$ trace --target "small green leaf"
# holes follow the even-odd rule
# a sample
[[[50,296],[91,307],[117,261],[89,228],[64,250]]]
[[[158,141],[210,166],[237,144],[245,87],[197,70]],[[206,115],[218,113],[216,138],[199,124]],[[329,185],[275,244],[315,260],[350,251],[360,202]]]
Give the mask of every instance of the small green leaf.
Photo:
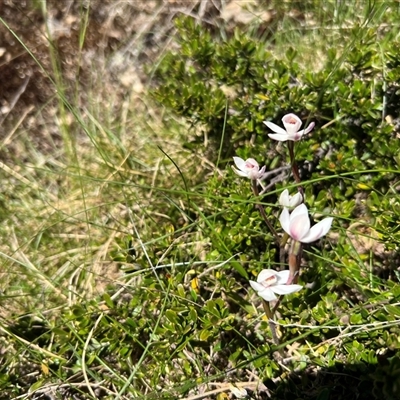
[[[109,294],[108,293],[104,293],[103,295],[103,299],[108,307],[111,309],[114,308],[114,304]]]
[[[177,315],[174,311],[170,310],[167,310],[165,313],[165,314],[169,321],[173,323],[173,324],[177,324],[178,323],[178,319]]]
[[[400,307],[398,307],[391,305],[386,305],[385,308],[389,314],[393,315],[400,316]]]
[[[239,262],[232,260],[231,263],[233,267],[238,273],[244,277],[244,278],[249,279],[247,272]]]
[[[45,381],[44,379],[40,379],[30,386],[29,390],[30,392],[34,392],[42,387]]]
[[[199,337],[201,341],[207,341],[208,339],[212,334],[209,330],[205,329],[203,329],[200,333]]]

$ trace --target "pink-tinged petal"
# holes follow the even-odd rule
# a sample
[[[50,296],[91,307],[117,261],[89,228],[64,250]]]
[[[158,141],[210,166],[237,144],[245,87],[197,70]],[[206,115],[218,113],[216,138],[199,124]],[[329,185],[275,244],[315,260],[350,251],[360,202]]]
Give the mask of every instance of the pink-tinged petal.
[[[319,222],[311,228],[307,235],[304,236],[301,241],[305,243],[310,243],[315,241],[326,235],[329,231],[331,227],[333,220],[332,216]]]
[[[245,169],[246,163],[242,158],[235,156],[234,155],[233,159],[236,166],[239,170],[244,171]]]
[[[296,292],[302,288],[302,286],[297,284],[291,285],[286,285],[290,275],[290,271],[286,270],[278,272],[274,270],[270,269],[266,269],[261,271],[257,278],[257,282],[251,280],[249,281],[251,286],[257,293],[261,297],[266,301],[270,301],[277,300],[275,293],[282,295]]]
[[[308,210],[306,205],[304,204],[300,204],[302,205],[297,206],[292,212],[290,217],[291,219],[296,217],[300,215],[306,215],[308,218]]]
[[[283,134],[268,134],[268,136],[272,139],[279,141],[285,141],[290,140],[290,139],[287,133]]]
[[[279,295],[284,295],[293,293],[298,291],[302,289],[303,286],[296,284],[292,284],[294,285],[276,285],[270,288],[275,293]]]
[[[302,136],[305,134],[305,130],[301,130],[297,132],[292,135],[290,135],[291,139],[292,140],[297,141],[301,140]]]
[[[258,170],[259,169],[259,165],[257,161],[255,159],[251,158],[250,158],[245,161],[245,168],[248,169],[253,169],[253,168]]]
[[[290,217],[289,212],[287,208],[284,208],[279,218],[280,223],[284,231],[289,235],[290,235]]]
[[[304,133],[307,134],[314,128],[315,124],[314,122],[311,122],[307,128],[306,128]]]
[[[255,180],[259,179],[261,175],[260,174],[259,170],[257,169],[253,170],[248,170],[248,176],[251,180]]]
[[[232,166],[234,172],[240,176],[255,180],[260,178],[263,174],[265,170],[265,166],[263,167],[262,172],[260,172],[259,165],[255,159],[251,158],[247,159],[246,161],[239,157],[233,157],[235,164],[238,168],[238,170]]]
[[[257,278],[257,282],[263,282],[270,279],[270,278],[275,277],[278,275],[278,272],[274,270],[270,269],[263,269],[259,274]]]
[[[297,141],[301,140],[302,136],[303,136],[304,130],[300,131],[292,133],[288,133],[288,140]]]
[[[308,216],[308,215],[301,214],[294,217],[290,216],[290,236],[294,239],[298,241],[302,241],[303,238],[309,233],[310,229],[310,220]]]
[[[242,177],[246,177],[247,179],[248,175],[248,174],[242,171],[237,170],[237,169],[232,166],[231,166],[233,171],[238,175]]]
[[[249,282],[252,288],[257,292],[263,291],[266,288],[263,285],[257,282],[250,280]]]
[[[287,281],[288,282],[290,274],[290,271],[288,270],[282,270],[284,271],[279,271],[277,274],[277,285],[286,285]]]
[[[302,122],[299,117],[298,117],[294,114],[286,114],[282,119],[282,121],[288,134],[292,135],[296,134],[299,130],[302,124]]]
[[[293,134],[294,135],[289,134],[290,140],[292,140],[297,141],[301,139],[303,135],[307,134],[314,128],[315,124],[315,123],[312,122],[308,127],[307,129],[301,130]]]
[[[301,127],[302,122],[300,118],[295,114],[294,113],[290,113],[288,114],[287,114],[282,117],[282,121],[284,124],[287,123],[293,123],[300,124]]]
[[[259,294],[258,295],[264,299],[264,300],[268,301],[272,301],[277,300],[277,298],[274,293],[271,289],[272,288],[266,288],[262,291],[257,293]]]
[[[270,129],[274,132],[280,134],[285,135],[286,137],[287,133],[284,129],[273,123],[268,121],[264,121],[263,123]]]

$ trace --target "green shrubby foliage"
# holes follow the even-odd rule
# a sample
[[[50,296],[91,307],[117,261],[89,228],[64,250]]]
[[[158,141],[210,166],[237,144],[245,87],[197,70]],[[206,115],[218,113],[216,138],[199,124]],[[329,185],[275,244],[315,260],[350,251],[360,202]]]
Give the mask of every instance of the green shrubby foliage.
[[[398,41],[384,40],[384,49],[376,40],[380,33],[373,28],[357,29],[349,33],[348,46],[341,54],[332,47],[322,58],[318,71],[309,71],[300,64],[301,56],[293,47],[278,59],[269,52],[265,43],[239,30],[225,40],[217,40],[191,18],[177,20],[179,50],[167,53],[155,73],[159,83],[154,92],[157,99],[174,112],[187,118],[192,124],[199,125],[206,131],[217,151],[222,141],[222,160],[228,163],[235,154],[245,158],[252,156],[270,169],[286,164],[287,155],[280,145],[267,137],[268,130],[262,122],[267,119],[276,122],[286,113],[293,112],[303,117],[304,122],[316,121],[316,128],[297,147],[296,158],[304,161],[300,168],[305,186],[307,202],[321,210],[334,211],[344,219],[361,215],[368,216],[371,212],[365,199],[375,193],[388,193],[393,187],[398,165],[396,137],[399,94]],[[211,179],[208,189],[225,199],[237,196],[235,202],[213,201],[210,211],[223,210],[214,220],[223,224],[218,232],[226,232],[223,242],[236,251],[244,250],[238,244],[247,242],[249,252],[255,247],[248,235],[249,229],[254,233],[259,232],[257,215],[246,191],[232,183],[217,184]],[[265,196],[264,200],[273,204],[276,196]],[[228,174],[227,181],[232,182],[233,175]]]
[[[400,98],[398,87],[400,72],[398,65],[398,41],[376,42],[380,34],[376,28],[355,29],[349,34],[348,45],[341,54],[333,47],[321,58],[321,65],[317,71],[308,71],[297,60],[302,58],[293,47],[278,59],[269,52],[265,43],[237,29],[227,40],[217,40],[191,18],[177,20],[179,50],[167,53],[155,73],[159,83],[154,92],[157,99],[174,112],[201,126],[214,141],[216,152],[223,141],[221,158],[228,163],[235,154],[244,158],[253,157],[270,169],[286,163],[287,155],[278,144],[267,137],[268,130],[262,122],[267,119],[276,122],[286,113],[293,112],[303,117],[304,122],[316,121],[316,128],[298,145],[296,158],[303,161],[302,180],[319,180],[309,184],[305,183],[308,203],[321,209],[336,209],[344,219],[360,215],[360,199],[379,193],[387,193],[393,186],[398,167],[397,142],[397,111]],[[225,205],[225,214],[221,212],[221,219],[227,219],[227,215],[249,215],[249,206],[239,203],[234,207]],[[218,188],[223,196],[232,197],[238,191]],[[233,222],[226,225],[235,231]],[[266,201],[274,201],[275,197],[267,197]],[[364,213],[368,212],[363,201]]]
[[[306,178],[380,168],[397,168],[396,146],[390,145],[396,137],[396,114],[399,101],[398,84],[400,71],[396,63],[398,42],[386,41],[384,51],[377,41],[378,32],[374,29],[356,30],[349,36],[349,46],[340,54],[332,47],[322,57],[319,71],[308,71],[296,61],[302,56],[292,47],[279,60],[269,52],[265,43],[238,30],[227,40],[216,40],[204,29],[192,19],[185,18],[177,21],[179,51],[171,51],[165,56],[155,74],[159,84],[154,93],[157,99],[176,113],[182,115],[194,124],[200,124],[214,140],[217,147],[224,138],[223,156],[227,159],[241,149],[241,155],[246,156],[250,150],[241,148],[251,140],[255,142],[251,152],[252,156],[260,161],[264,160],[269,167],[277,164],[274,156],[276,144],[268,139],[264,120],[278,121],[283,115],[292,112],[303,117],[304,121],[316,121],[317,127],[299,150],[298,157],[311,163],[311,173],[305,173]],[[391,176],[387,179],[371,174],[365,174],[360,177],[372,186],[387,190]]]
[[[247,182],[241,181],[229,169],[232,155],[254,158],[271,170],[286,164],[288,156],[280,144],[269,139],[263,121],[268,120],[278,123],[283,115],[293,112],[302,117],[304,124],[316,121],[316,128],[297,145],[296,154],[305,188],[307,202],[313,209],[336,216],[338,236],[327,239],[324,246],[313,246],[312,254],[306,251],[307,263],[302,270],[302,281],[310,287],[282,304],[283,324],[322,327],[318,330],[305,332],[305,342],[297,338],[297,343],[305,352],[307,361],[326,367],[334,367],[339,359],[352,363],[377,364],[376,354],[379,349],[399,349],[399,343],[380,322],[396,320],[399,292],[397,266],[399,236],[397,226],[399,220],[397,186],[399,161],[398,150],[399,61],[397,40],[377,41],[381,34],[376,28],[358,27],[349,33],[345,49],[330,48],[321,58],[319,68],[314,71],[307,70],[295,48],[291,48],[279,58],[269,53],[266,43],[238,29],[227,39],[216,39],[191,18],[177,20],[179,50],[168,52],[155,73],[158,85],[153,94],[162,104],[194,125],[200,126],[215,148],[215,160],[222,160],[219,165],[227,167],[223,179],[216,176],[206,182],[207,198],[200,221],[204,234],[211,238],[211,258],[227,258],[236,253],[242,268],[236,268],[240,275],[252,278],[257,272],[277,262],[276,248],[267,228],[261,221]],[[268,213],[277,216],[279,211],[276,205],[277,194],[285,185],[283,178],[262,197]],[[337,327],[344,324],[372,327],[359,331],[355,328],[339,349],[328,340],[340,334]],[[282,343],[298,335],[298,327],[283,329]],[[384,251],[367,246],[371,241],[382,244]],[[315,346],[316,352],[306,352],[304,343]],[[213,221],[212,227],[202,221],[202,217]],[[353,240],[353,234],[361,237],[361,244]],[[190,145],[203,146],[200,139]],[[355,219],[363,229],[353,227]],[[256,341],[258,350],[263,341]],[[267,377],[275,374],[270,368]],[[239,278],[245,287],[246,281]]]

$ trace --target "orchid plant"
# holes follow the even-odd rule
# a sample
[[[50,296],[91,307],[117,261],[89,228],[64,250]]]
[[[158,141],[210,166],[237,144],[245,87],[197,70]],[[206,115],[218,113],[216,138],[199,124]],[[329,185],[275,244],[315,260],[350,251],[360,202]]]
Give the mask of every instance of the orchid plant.
[[[300,275],[300,266],[302,255],[302,245],[317,241],[328,233],[332,226],[333,218],[328,217],[311,226],[308,207],[303,203],[305,199],[299,172],[295,158],[294,143],[300,140],[314,129],[315,124],[311,122],[306,129],[300,130],[303,121],[296,115],[290,112],[281,119],[285,129],[269,121],[264,121],[265,125],[275,133],[267,134],[271,139],[287,143],[292,174],[297,185],[298,192],[290,196],[288,189],[283,190],[279,197],[278,202],[283,208],[278,220],[284,232],[281,236],[275,229],[274,224],[266,213],[263,206],[258,203],[256,205],[263,219],[271,231],[280,250],[281,270],[265,269],[260,272],[256,281],[250,280],[250,285],[262,299],[264,310],[269,319],[272,335],[275,343],[279,343],[275,330],[275,326],[273,322],[274,315],[280,303],[281,296],[290,294],[300,291],[303,286],[297,283]],[[250,179],[253,192],[255,196],[259,196],[259,185],[264,188],[262,181],[268,174],[266,166],[260,167],[257,161],[251,157],[245,160],[239,157],[233,157],[235,165],[232,169],[237,175]],[[288,252],[288,261],[289,269],[283,269],[285,264],[286,252]],[[270,302],[276,302],[272,310]],[[285,245],[290,240],[289,247]]]
[[[257,278],[257,282],[251,280],[249,281],[251,286],[258,294],[262,298],[267,301],[273,301],[277,300],[276,294],[283,295],[293,293],[299,291],[303,286],[296,284],[288,284],[289,278],[289,270],[277,271],[269,269],[265,269],[260,272]]]
[[[260,170],[258,162],[252,158],[245,160],[239,157],[233,157],[235,165],[236,165],[237,169],[233,167],[232,168],[237,175],[248,178],[254,180],[258,180],[262,178],[265,172],[266,166],[263,166]]]
[[[275,140],[280,141],[299,141],[303,135],[309,133],[315,126],[314,122],[310,123],[307,129],[299,130],[302,124],[302,122],[300,118],[294,114],[286,114],[282,119],[283,124],[285,128],[284,129],[273,123],[268,121],[264,121],[264,124],[274,132],[274,134],[268,134],[269,137]]]

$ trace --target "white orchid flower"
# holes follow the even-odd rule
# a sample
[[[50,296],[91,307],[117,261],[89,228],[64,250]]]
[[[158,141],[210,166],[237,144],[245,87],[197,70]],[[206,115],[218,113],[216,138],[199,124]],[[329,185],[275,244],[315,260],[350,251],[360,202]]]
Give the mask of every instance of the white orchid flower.
[[[277,300],[276,294],[283,295],[293,293],[299,291],[303,286],[296,284],[287,285],[286,283],[288,282],[290,271],[286,270],[277,272],[277,271],[270,269],[263,269],[259,274],[257,278],[257,282],[251,280],[249,281],[251,286],[257,293],[262,298],[267,301],[272,301]]]
[[[288,208],[293,208],[299,205],[303,202],[303,198],[302,193],[298,192],[293,196],[289,196],[289,192],[286,188],[281,194],[278,201],[281,206]]]
[[[246,161],[239,157],[233,157],[235,164],[237,168],[233,167],[232,168],[237,175],[248,178],[254,180],[261,179],[265,172],[266,166],[264,166],[260,169],[259,165],[255,159],[251,158],[247,159]]]
[[[314,122],[310,123],[306,130],[299,130],[302,124],[302,122],[300,118],[294,114],[286,114],[282,119],[283,124],[285,128],[284,129],[273,123],[268,121],[264,121],[264,124],[269,128],[276,133],[269,134],[267,135],[271,138],[278,141],[285,141],[289,140],[293,141],[297,141],[301,139],[303,135],[308,133],[314,128],[315,124]]]
[[[288,209],[284,208],[279,219],[282,227],[286,233],[290,235],[292,239],[304,243],[311,243],[321,238],[329,232],[333,219],[332,217],[325,218],[312,227],[310,229],[310,220],[307,208],[305,204],[301,204],[294,209],[290,215]]]

